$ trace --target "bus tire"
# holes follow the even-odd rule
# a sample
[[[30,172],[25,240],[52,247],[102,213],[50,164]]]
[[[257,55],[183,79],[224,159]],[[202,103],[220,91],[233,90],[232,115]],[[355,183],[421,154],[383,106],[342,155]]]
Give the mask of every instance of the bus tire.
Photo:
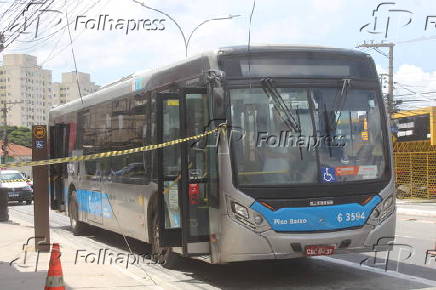
[[[77,195],[75,190],[72,190],[71,192],[69,206],[69,213],[71,229],[74,235],[80,235],[86,232],[87,228],[87,224],[83,223],[84,222],[79,221],[79,215],[78,210]]]
[[[154,263],[159,264],[168,269],[172,269],[176,267],[180,262],[181,258],[178,254],[174,253],[170,247],[160,247],[159,238],[159,222],[158,215],[155,211],[152,213],[151,230],[151,258]]]

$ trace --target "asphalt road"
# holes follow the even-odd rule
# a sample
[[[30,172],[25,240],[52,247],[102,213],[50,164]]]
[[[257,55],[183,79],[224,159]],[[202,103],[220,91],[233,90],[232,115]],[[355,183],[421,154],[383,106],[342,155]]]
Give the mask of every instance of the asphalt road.
[[[188,289],[212,289],[216,288],[229,289],[287,289],[291,288],[296,289],[423,289],[436,287],[436,260],[424,265],[425,250],[433,247],[436,240],[436,219],[407,216],[399,216],[397,226],[397,237],[396,242],[400,244],[391,252],[387,272],[385,270],[385,261],[386,253],[379,253],[378,258],[374,264],[373,254],[362,255],[356,254],[297,259],[286,261],[263,261],[236,263],[224,265],[211,265],[198,260],[185,259],[180,267],[175,270],[168,270],[159,265],[136,266],[150,279],[157,285],[163,288]],[[95,229],[92,233],[92,237],[78,237],[72,236],[68,229],[69,221],[67,217],[62,214],[51,212],[50,219],[52,231],[69,238],[79,247],[105,248],[109,247],[113,250],[119,252],[127,251],[126,244],[122,236],[106,231]],[[33,206],[10,206],[11,219],[16,218],[33,222]],[[149,251],[148,246],[138,241],[128,239],[129,243],[135,253],[140,254]],[[367,260],[363,266],[358,264],[363,260]]]

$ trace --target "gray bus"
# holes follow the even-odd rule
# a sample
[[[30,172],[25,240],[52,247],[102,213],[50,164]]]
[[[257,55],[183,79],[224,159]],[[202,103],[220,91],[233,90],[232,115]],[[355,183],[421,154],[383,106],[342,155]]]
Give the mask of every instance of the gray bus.
[[[50,166],[51,207],[68,213],[74,233],[79,234],[90,224],[152,244],[153,259],[171,266],[180,255],[200,257],[212,263],[224,263],[249,260],[280,259],[341,253],[371,251],[375,245],[388,245],[393,239],[395,228],[395,192],[392,169],[392,158],[388,120],[374,63],[369,55],[355,50],[315,47],[285,46],[225,47],[196,56],[167,67],[136,73],[104,87],[97,92],[53,109],[50,113],[50,153],[52,158],[83,155],[128,149],[193,136],[226,124],[226,129],[205,138],[150,151],[114,157]]]

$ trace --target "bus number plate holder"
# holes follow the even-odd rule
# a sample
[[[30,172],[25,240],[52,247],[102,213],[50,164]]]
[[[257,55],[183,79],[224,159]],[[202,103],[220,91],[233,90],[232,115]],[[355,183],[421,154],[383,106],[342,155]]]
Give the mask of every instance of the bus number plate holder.
[[[306,256],[320,256],[333,255],[335,251],[335,246],[321,245],[311,245],[305,247],[305,251],[304,252]]]

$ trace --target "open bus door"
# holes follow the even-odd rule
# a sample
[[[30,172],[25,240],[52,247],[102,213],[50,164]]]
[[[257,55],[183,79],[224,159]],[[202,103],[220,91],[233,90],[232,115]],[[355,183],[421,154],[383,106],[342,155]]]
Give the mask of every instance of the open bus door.
[[[207,160],[208,156],[206,150],[199,148],[195,146],[198,141],[192,141],[170,146],[160,149],[158,154],[159,174],[158,188],[159,192],[159,242],[162,247],[182,247],[184,256],[200,255],[209,253],[209,224]],[[208,102],[206,89],[201,88],[195,89],[180,90],[177,94],[157,94],[159,115],[158,128],[158,139],[160,143],[200,134],[208,127]]]

